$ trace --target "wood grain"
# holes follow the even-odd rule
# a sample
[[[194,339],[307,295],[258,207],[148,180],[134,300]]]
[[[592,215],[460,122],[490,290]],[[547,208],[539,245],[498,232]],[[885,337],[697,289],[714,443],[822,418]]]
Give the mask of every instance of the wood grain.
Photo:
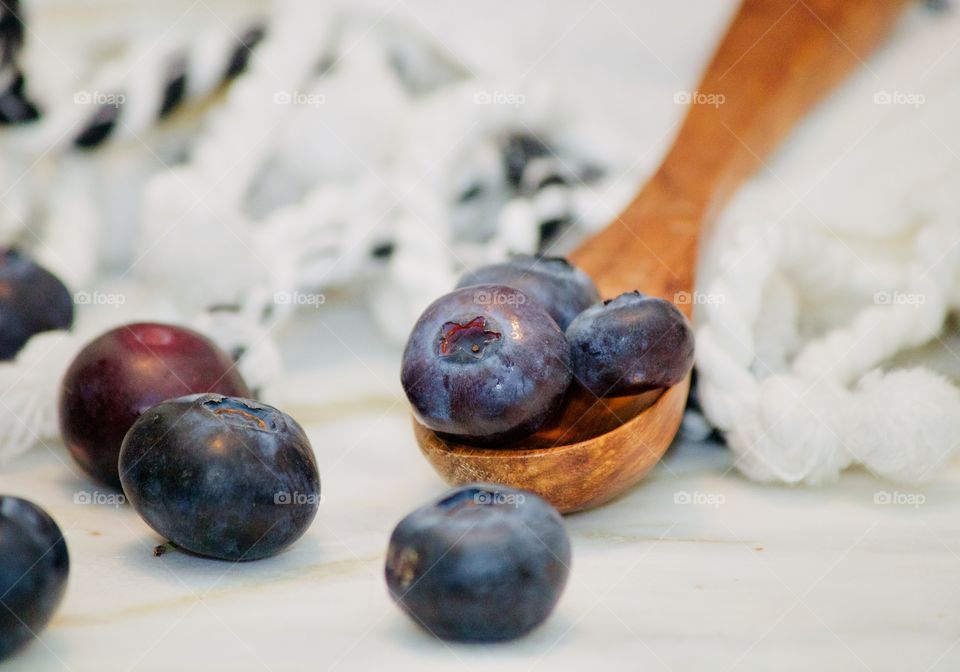
[[[878,45],[903,9],[907,0],[744,0],[697,89],[700,98],[720,104],[692,104],[674,142],[659,169],[621,216],[575,251],[571,259],[595,278],[604,298],[635,289],[674,301],[689,317],[693,303],[684,299],[693,293],[699,238],[736,190],[758,168],[800,118]],[[424,455],[449,482],[492,481],[538,492],[565,513],[592,507],[608,501],[643,478],[665,452],[679,427],[689,386],[686,380],[661,394],[614,400],[584,397],[585,392],[575,390],[559,420],[521,443],[497,449],[481,449],[444,441],[414,420],[416,435]]]

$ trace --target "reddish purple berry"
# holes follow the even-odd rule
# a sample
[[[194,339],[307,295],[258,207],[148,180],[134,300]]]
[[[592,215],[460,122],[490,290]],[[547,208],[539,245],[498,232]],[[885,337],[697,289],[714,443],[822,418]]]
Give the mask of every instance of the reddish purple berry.
[[[165,400],[195,393],[214,392],[233,396],[250,397],[250,392],[230,357],[206,337],[189,329],[156,323],[137,323],[116,328],[95,339],[77,355],[65,374],[60,390],[59,413],[61,432],[68,449],[79,465],[94,479],[120,489],[120,481],[117,465],[121,444],[126,433],[145,410]]]

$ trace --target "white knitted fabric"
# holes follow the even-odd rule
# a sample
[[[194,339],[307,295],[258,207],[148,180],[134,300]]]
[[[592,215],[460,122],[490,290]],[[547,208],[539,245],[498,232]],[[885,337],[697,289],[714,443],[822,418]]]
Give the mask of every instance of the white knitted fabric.
[[[960,22],[953,15],[936,24],[912,16],[890,45],[849,83],[792,139],[783,160],[769,166],[734,200],[704,253],[697,318],[697,356],[701,400],[708,418],[725,433],[740,470],[755,480],[819,483],[836,479],[842,469],[859,463],[879,476],[912,483],[931,478],[960,443],[960,394],[954,384],[926,365],[899,369],[894,356],[929,343],[956,356],[943,339],[947,314],[960,305],[960,99],[960,52],[952,49]]]

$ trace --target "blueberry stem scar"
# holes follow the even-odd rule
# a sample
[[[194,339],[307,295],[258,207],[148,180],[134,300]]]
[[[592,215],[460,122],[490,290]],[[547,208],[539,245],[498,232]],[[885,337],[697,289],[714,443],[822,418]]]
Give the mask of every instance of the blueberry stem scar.
[[[478,338],[482,341],[472,343],[469,348],[472,353],[476,354],[481,352],[488,343],[501,339],[501,333],[487,328],[486,319],[482,316],[477,316],[464,323],[453,321],[444,323],[441,329],[441,335],[439,343],[440,355],[445,356],[451,355],[461,340],[467,338]]]
[[[266,423],[260,418],[251,413],[240,409],[223,408],[219,408],[213,411],[215,415],[229,414],[235,414],[240,416],[247,420],[253,422],[263,429],[267,428]]]

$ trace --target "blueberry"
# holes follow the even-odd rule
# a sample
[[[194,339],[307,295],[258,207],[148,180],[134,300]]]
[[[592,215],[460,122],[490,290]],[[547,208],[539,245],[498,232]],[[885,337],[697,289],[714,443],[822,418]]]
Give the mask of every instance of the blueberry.
[[[443,435],[470,442],[488,444],[513,439],[536,431],[559,407],[571,379],[569,364],[570,349],[563,334],[549,315],[520,290],[498,285],[478,285],[452,292],[434,301],[416,323],[403,354],[401,381],[415,414],[423,424]]]
[[[230,357],[207,338],[196,332],[181,327],[152,323],[139,323],[119,327],[96,338],[77,355],[69,367],[61,384],[59,407],[60,429],[67,447],[79,465],[95,480],[120,489],[117,462],[123,437],[142,412],[161,401],[193,393],[209,392],[248,397],[250,392]]]
[[[496,485],[474,484],[455,489],[439,500],[414,511],[400,522],[391,536],[386,563],[386,580],[390,593],[399,606],[421,626],[441,639],[459,641],[500,641],[521,637],[542,623],[552,612],[566,584],[571,560],[570,542],[560,515],[548,502],[530,493]]]
[[[200,555],[229,560],[251,560],[275,555],[301,537],[314,519],[319,505],[320,480],[313,450],[302,428],[290,416],[268,405],[249,400],[202,393],[163,402],[145,412],[126,435],[120,455],[119,466],[123,490],[130,504],[151,528],[180,547]]]
[[[536,257],[528,255],[516,255],[506,262],[485,266],[466,273],[458,282],[458,288],[479,284],[496,284],[509,286],[520,290],[546,310],[557,323],[562,330],[566,329],[570,322],[584,310],[600,300],[596,286],[586,274],[561,257]]]
[[[33,335],[46,331],[61,329],[68,329],[72,326],[74,314],[72,297],[67,289],[57,277],[14,249],[0,250],[0,361],[12,360]]]
[[[0,660],[5,659],[35,638],[51,619],[59,605],[65,591],[69,570],[69,558],[66,543],[58,526],[46,512],[31,502],[13,496],[0,496],[0,606]]]
[[[588,309],[571,322],[565,334],[570,344],[574,375],[583,386],[598,396],[617,396],[635,394],[654,389],[668,387],[682,380],[692,368],[694,356],[694,337],[686,317],[669,301],[646,296],[638,292],[629,292]]]

